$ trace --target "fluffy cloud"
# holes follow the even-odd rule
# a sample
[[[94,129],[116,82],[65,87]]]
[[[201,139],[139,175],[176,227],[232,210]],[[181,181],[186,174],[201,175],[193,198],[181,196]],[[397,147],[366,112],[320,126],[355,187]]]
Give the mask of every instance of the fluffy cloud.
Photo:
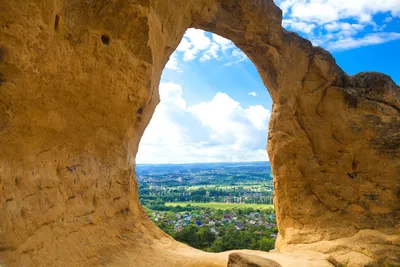
[[[382,43],[394,40],[397,33],[391,32],[372,34],[374,32],[383,32],[386,28],[387,24],[400,17],[400,4],[399,0],[359,0],[355,1],[343,0],[276,0],[277,5],[280,6],[284,13],[283,26],[291,30],[302,33],[316,45],[322,46],[330,50],[338,50],[349,49],[362,46]],[[375,16],[379,13],[388,13],[391,15],[379,22]],[[348,45],[344,44],[348,41]]]
[[[170,58],[165,67],[165,68],[178,71],[182,71],[181,70],[178,65],[178,61],[176,53],[173,53],[170,57]]]
[[[180,67],[184,63],[180,61],[181,57],[185,63],[191,61],[198,59],[202,62],[213,60],[220,60],[224,61],[226,66],[232,65],[247,60],[247,57],[239,50],[235,46],[232,41],[218,35],[211,33],[207,33],[202,30],[190,28],[185,33],[179,45],[167,64],[166,68],[171,70],[182,71]]]
[[[216,43],[220,45],[223,51],[234,47],[234,44],[229,40],[216,34],[212,34],[213,40]]]
[[[312,32],[316,26],[314,25],[316,24],[310,23],[300,22],[289,19],[283,19],[282,23],[283,27],[289,27],[293,30],[303,32],[308,34]]]
[[[247,57],[242,51],[238,49],[234,49],[232,52],[232,56],[236,58],[238,58],[238,60],[242,61],[247,59]]]
[[[339,31],[346,32],[350,32],[351,35],[355,34],[361,30],[363,30],[365,26],[366,25],[356,24],[352,24],[345,22],[334,22],[324,25],[324,28],[329,32],[335,32],[341,30]]]
[[[252,106],[246,108],[226,94],[219,92],[208,102],[204,102],[189,106],[182,96],[182,87],[174,83],[160,83],[160,94],[161,100],[148,127],[141,141],[137,158],[137,163],[172,163],[195,162],[219,162],[268,160],[265,148],[267,140],[268,122],[271,114],[269,110],[260,105]]]
[[[400,5],[398,0],[359,0],[355,1],[343,0],[304,0],[300,1],[283,0],[277,1],[278,5],[286,3],[285,7],[288,14],[289,11],[292,17],[297,18],[303,21],[313,21],[322,24],[328,22],[337,21],[341,19],[345,19],[352,18],[362,22],[368,22],[376,14],[389,12],[393,16],[400,17]]]
[[[206,51],[200,59],[200,61],[205,61],[209,60],[213,58],[218,60],[220,58],[219,55],[219,51],[221,47],[217,43],[213,42],[215,43],[212,43],[210,49]]]
[[[387,33],[381,32],[383,33],[372,33],[365,36],[361,38],[356,38],[350,37],[338,40],[334,42],[328,42],[326,45],[327,48],[331,50],[342,50],[371,45],[379,44],[394,40],[399,40],[400,38],[400,33]]]
[[[255,97],[259,95],[254,91],[251,92],[249,92],[248,95],[250,96],[254,96]]]
[[[191,28],[186,31],[186,32],[182,40],[177,49],[178,52],[183,52],[184,54],[183,59],[186,61],[190,61],[196,58],[201,51],[208,49],[211,45],[211,39],[206,36],[204,31],[196,29]]]
[[[231,60],[224,64],[225,66],[229,66],[231,65],[240,63],[240,62],[248,60],[248,57],[240,50],[236,48],[232,50],[232,58],[235,60]]]
[[[271,116],[271,112],[267,109],[260,105],[256,105],[254,106],[250,106],[247,110],[246,108],[245,112],[248,118],[258,130],[267,130],[267,126],[265,123],[270,117]]]
[[[392,21],[394,19],[391,17],[386,17],[384,21],[386,23],[388,23]]]
[[[308,3],[297,3],[292,6],[292,16],[301,20],[309,22],[314,21],[319,23],[335,21],[339,19],[339,14],[335,8],[320,1],[313,1]]]

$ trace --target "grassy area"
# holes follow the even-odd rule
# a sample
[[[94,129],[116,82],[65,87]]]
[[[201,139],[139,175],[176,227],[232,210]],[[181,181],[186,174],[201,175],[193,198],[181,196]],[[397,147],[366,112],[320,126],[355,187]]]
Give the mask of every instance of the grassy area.
[[[243,208],[249,208],[260,209],[273,208],[275,207],[271,204],[251,204],[231,203],[218,203],[212,202],[208,203],[190,202],[168,202],[164,204],[167,206],[175,206],[179,205],[181,206],[185,206],[189,204],[193,206],[195,206],[207,208],[222,209]]]
[[[202,188],[205,189],[209,188],[216,189],[214,188],[229,190],[227,189],[237,188],[241,187],[245,189],[259,188],[263,188],[267,186],[267,184],[263,183],[255,183],[253,184],[249,183],[245,183],[247,184],[228,185],[215,185],[213,184],[209,185],[205,185],[185,186],[177,186],[174,188],[180,189],[193,190],[197,190]]]
[[[154,211],[150,209],[145,206],[142,206],[145,211],[147,214],[150,214]]]

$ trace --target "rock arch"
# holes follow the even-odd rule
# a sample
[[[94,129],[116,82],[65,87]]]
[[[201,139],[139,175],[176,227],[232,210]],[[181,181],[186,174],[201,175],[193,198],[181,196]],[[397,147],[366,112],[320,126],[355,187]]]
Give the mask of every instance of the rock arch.
[[[281,27],[282,13],[271,0],[160,0],[114,0],[76,0],[4,1],[0,2],[0,139],[0,261],[10,266],[84,266],[91,265],[124,266],[226,266],[228,253],[209,254],[192,249],[169,238],[150,222],[138,202],[135,174],[135,157],[140,139],[159,100],[158,88],[161,72],[188,27],[194,27],[213,32],[232,40],[255,64],[274,101],[273,112],[270,125],[268,151],[275,176],[276,195],[275,200],[280,234],[277,244],[278,253],[247,252],[276,260],[284,266],[302,263],[306,266],[328,266],[343,264],[358,266],[368,264],[399,263],[400,239],[398,233],[400,218],[399,170],[400,89],[389,77],[378,73],[363,73],[349,77],[338,67],[330,54],[294,33],[287,32]]]

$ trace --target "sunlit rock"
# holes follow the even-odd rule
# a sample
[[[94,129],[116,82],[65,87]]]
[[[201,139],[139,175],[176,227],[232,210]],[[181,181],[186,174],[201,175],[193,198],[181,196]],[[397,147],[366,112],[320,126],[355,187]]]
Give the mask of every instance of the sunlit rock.
[[[213,32],[233,41],[255,64],[274,102],[269,131],[269,153],[275,180],[275,202],[279,232],[277,251],[268,254],[282,266],[297,266],[290,260],[302,251],[312,256],[303,259],[309,266],[399,264],[400,247],[399,174],[400,89],[389,77],[376,73],[365,73],[349,77],[338,67],[330,54],[294,33],[287,32],[281,27],[282,13],[271,0],[120,0],[64,1],[2,0],[0,5],[0,262],[10,266],[227,266],[229,253],[211,254],[190,248],[173,240],[151,223],[139,203],[135,171],[135,157],[140,139],[159,101],[158,87],[161,72],[188,27],[194,27]],[[258,252],[264,258],[267,253]]]

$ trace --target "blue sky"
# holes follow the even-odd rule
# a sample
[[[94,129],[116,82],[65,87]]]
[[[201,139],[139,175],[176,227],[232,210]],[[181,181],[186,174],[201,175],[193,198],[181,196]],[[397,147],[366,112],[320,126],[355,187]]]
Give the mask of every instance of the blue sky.
[[[163,73],[160,86],[161,101],[141,141],[136,163],[181,163],[204,162],[259,161],[268,160],[266,152],[268,125],[272,105],[272,101],[253,64],[232,42],[214,34],[194,29],[189,29],[175,52],[171,57]],[[283,25],[287,30],[294,31],[331,52],[341,67],[350,75],[364,71],[378,71],[390,75],[396,83],[400,85],[400,0],[279,0],[275,2],[283,11]]]

